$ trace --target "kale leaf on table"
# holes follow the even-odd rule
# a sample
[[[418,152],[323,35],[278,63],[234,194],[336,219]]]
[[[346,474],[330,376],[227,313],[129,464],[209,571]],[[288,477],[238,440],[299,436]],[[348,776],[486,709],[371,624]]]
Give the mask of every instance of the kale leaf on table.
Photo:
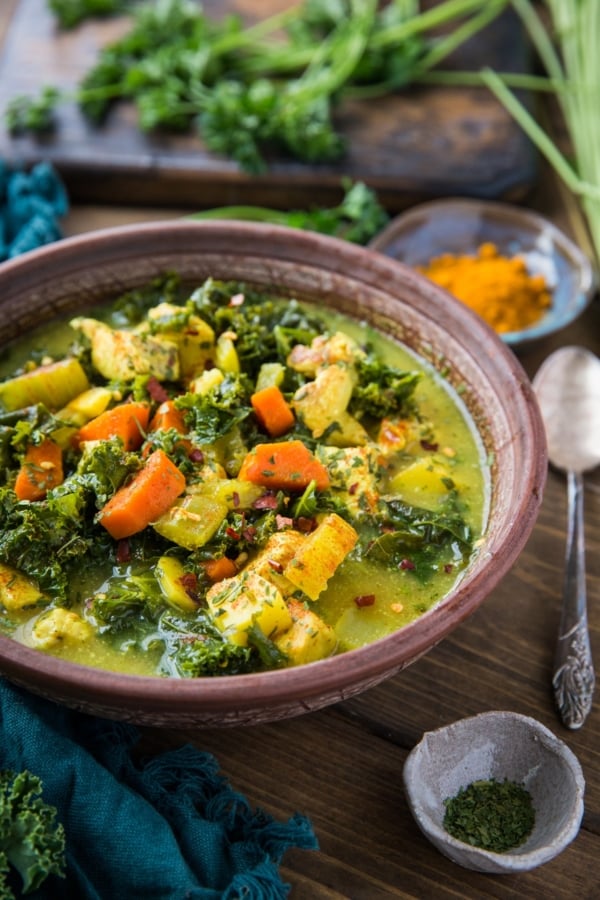
[[[57,809],[42,799],[43,786],[40,779],[27,770],[17,773],[11,770],[1,770],[0,775],[0,897],[10,900],[15,897],[9,882],[10,873],[13,868],[22,878],[22,894],[37,890],[49,875],[64,877],[66,864],[65,859],[66,838],[63,825],[56,821]]]

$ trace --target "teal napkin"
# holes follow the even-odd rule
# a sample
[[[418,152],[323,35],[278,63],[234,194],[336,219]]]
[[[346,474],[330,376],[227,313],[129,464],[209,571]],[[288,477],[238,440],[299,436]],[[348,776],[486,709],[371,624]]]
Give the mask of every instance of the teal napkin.
[[[282,824],[263,811],[252,809],[245,798],[226,782],[213,755],[187,745],[145,760],[137,760],[135,749],[141,735],[136,726],[104,720],[66,708],[33,695],[0,679],[0,769],[29,770],[43,781],[43,800],[57,808],[57,820],[63,824],[66,835],[66,879],[50,875],[40,888],[28,895],[33,900],[138,900],[277,900],[288,896],[289,888],[280,878],[279,865],[287,848],[317,849],[317,841],[309,820],[298,813]]]

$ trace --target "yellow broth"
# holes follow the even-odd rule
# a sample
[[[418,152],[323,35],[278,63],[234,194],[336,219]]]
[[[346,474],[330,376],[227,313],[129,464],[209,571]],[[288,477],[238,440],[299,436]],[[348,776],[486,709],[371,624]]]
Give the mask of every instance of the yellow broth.
[[[481,441],[459,396],[431,366],[408,350],[363,323],[358,323],[338,314],[319,312],[324,324],[331,332],[342,331],[361,344],[368,340],[385,363],[400,369],[420,372],[422,376],[414,395],[420,417],[432,423],[434,443],[424,451],[420,441],[409,442],[405,452],[391,462],[385,480],[384,491],[393,488],[395,476],[408,464],[426,459],[426,466],[441,466],[447,469],[458,492],[465,520],[472,532],[475,547],[484,530],[489,500],[489,474]],[[412,621],[437,604],[453,587],[464,571],[464,565],[456,566],[453,548],[449,546],[439,553],[433,576],[419,579],[409,565],[389,568],[377,558],[355,558],[351,552],[330,579],[325,590],[309,605],[336,632],[337,644],[334,652],[345,652],[384,637]],[[83,643],[66,641],[43,651],[84,665],[133,674],[177,674],[160,663],[163,652],[163,637],[158,629],[149,627],[143,641],[96,633]],[[73,332],[66,322],[48,325],[11,346],[3,355],[0,376],[5,378],[34,353],[38,361],[61,357],[73,341]],[[128,567],[121,564],[111,569],[110,564],[78,574],[71,586],[70,608],[84,619],[88,618],[89,597],[104,589],[112,577],[127,574]],[[0,629],[18,641],[30,645],[32,629],[41,613],[38,606],[21,610],[0,610]],[[436,509],[437,499],[423,495],[417,497],[423,507]]]

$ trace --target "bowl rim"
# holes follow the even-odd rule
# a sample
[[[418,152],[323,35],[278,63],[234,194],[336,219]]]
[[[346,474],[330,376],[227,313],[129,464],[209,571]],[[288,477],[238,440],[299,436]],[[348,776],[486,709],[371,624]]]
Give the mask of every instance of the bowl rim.
[[[491,365],[501,365],[516,387],[514,404],[521,404],[530,431],[520,437],[539,452],[528,454],[527,463],[532,492],[521,500],[522,531],[510,542],[505,536],[506,552],[496,555],[493,577],[480,571],[459,583],[446,600],[403,628],[366,646],[299,667],[210,679],[181,679],[113,673],[48,656],[0,635],[0,670],[15,682],[29,688],[28,673],[33,669],[48,695],[57,693],[76,701],[83,691],[98,705],[105,702],[110,710],[116,697],[126,698],[128,710],[144,703],[151,692],[154,710],[168,715],[178,708],[200,713],[244,713],[257,708],[257,698],[270,704],[297,702],[299,712],[320,707],[323,694],[335,692],[339,700],[351,695],[353,683],[375,684],[409,664],[398,659],[397,644],[417,636],[409,663],[437,644],[482,602],[475,599],[482,580],[492,590],[510,569],[525,544],[539,512],[547,470],[544,429],[532,386],[514,354],[476,314],[407,266],[364,247],[324,235],[285,227],[237,221],[162,220],[113,227],[65,238],[0,265],[0,284],[6,284],[5,304],[9,307],[11,286],[14,295],[37,289],[57,261],[64,263],[69,274],[85,272],[85,252],[92,244],[101,261],[141,257],[148,243],[177,248],[198,243],[201,252],[208,253],[229,240],[238,256],[273,259],[273,248],[284,255],[286,263],[324,269],[329,277],[340,276],[387,292],[396,281],[448,308],[449,303],[461,329],[461,340],[477,345],[480,338],[493,346]],[[340,658],[347,675],[348,690],[339,687]],[[456,614],[451,618],[445,614],[449,601]],[[347,275],[354,265],[361,274]],[[436,310],[423,312],[433,319]],[[251,249],[236,250],[242,243]]]
[[[504,221],[517,219],[526,225],[529,231],[549,234],[564,256],[579,274],[579,290],[574,301],[560,318],[550,313],[528,328],[498,334],[502,341],[512,347],[521,346],[552,334],[571,324],[589,305],[598,287],[599,279],[592,262],[576,243],[553,222],[536,210],[498,200],[490,200],[462,197],[446,197],[416,204],[393,218],[369,243],[368,247],[385,255],[385,250],[399,232],[409,230],[411,225],[416,226],[425,214],[453,210],[466,218],[474,217],[481,212],[489,212],[494,218]]]
[[[585,780],[580,762],[571,748],[545,725],[531,716],[509,710],[490,710],[462,718],[423,734],[406,759],[403,768],[403,783],[411,811],[422,830],[439,848],[443,846],[451,850],[468,853],[471,859],[480,859],[484,865],[488,863],[497,871],[515,872],[529,870],[555,857],[571,843],[579,831],[584,811]],[[507,718],[518,723],[520,727],[533,733],[536,739],[554,754],[571,773],[574,784],[571,814],[562,827],[552,838],[550,842],[530,850],[521,850],[517,847],[504,853],[498,853],[460,841],[447,832],[441,823],[429,814],[412,787],[412,780],[418,767],[420,758],[428,739],[432,736],[447,734],[459,729],[466,733],[470,727],[495,720],[506,722]]]

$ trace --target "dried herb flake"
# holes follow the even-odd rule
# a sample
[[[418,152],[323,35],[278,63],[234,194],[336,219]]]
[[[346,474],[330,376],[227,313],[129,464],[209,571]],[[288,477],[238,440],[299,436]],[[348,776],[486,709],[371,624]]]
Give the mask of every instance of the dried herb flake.
[[[502,853],[517,847],[525,841],[533,829],[535,821],[535,812],[530,794],[523,786],[507,779],[502,782],[491,779],[474,781],[465,788],[461,788],[455,796],[444,801],[446,810],[443,822],[444,827],[451,836],[465,843],[496,853]]]

